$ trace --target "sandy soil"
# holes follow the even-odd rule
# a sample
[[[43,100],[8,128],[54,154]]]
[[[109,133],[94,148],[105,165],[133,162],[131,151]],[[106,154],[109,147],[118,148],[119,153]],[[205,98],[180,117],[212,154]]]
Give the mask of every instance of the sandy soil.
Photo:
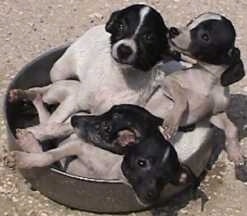
[[[0,62],[0,105],[2,105],[7,85],[13,77],[25,64],[38,55],[52,47],[55,47],[69,41],[73,41],[87,29],[93,26],[106,21],[111,11],[139,1],[115,0],[90,0],[25,0],[0,0],[0,51],[1,55]],[[187,215],[208,216],[245,216],[247,211],[246,201],[247,193],[247,185],[235,180],[231,162],[227,162],[225,154],[223,152],[203,182],[201,188],[201,192],[208,200],[201,211],[202,198],[191,200],[189,196],[179,197],[163,208],[137,213],[137,215],[178,216]],[[50,200],[36,192],[30,190],[29,186],[17,171],[8,167],[5,162],[7,149],[6,133],[1,113],[0,126],[0,215],[10,216],[79,216],[93,214],[69,209]],[[206,11],[215,11],[223,14],[230,18],[236,27],[238,35],[237,42],[242,51],[243,59],[246,63],[247,49],[247,41],[246,37],[247,31],[247,4],[245,0],[183,0],[150,0],[145,2],[154,6],[161,11],[168,24],[180,26],[184,24],[194,16]],[[233,98],[229,113],[234,122],[239,126],[241,143],[247,146],[247,127],[246,123],[247,115],[247,78],[232,87]],[[216,138],[223,142],[222,134],[217,133]]]

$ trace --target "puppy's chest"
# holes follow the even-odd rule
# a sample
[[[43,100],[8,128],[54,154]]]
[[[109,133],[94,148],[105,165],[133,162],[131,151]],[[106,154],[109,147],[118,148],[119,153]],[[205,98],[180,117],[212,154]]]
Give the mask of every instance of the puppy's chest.
[[[190,70],[181,71],[177,73],[171,74],[172,78],[176,79],[183,88],[192,90],[194,92],[201,95],[208,96],[216,84],[217,80],[214,79],[216,78],[207,73],[203,71],[194,69],[188,69]]]

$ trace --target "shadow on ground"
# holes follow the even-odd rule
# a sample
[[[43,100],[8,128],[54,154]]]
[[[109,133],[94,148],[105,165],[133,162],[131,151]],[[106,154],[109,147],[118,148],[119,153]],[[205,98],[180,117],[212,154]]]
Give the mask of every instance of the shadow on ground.
[[[167,202],[165,207],[157,208],[150,211],[155,216],[178,216],[178,211],[183,208],[192,200],[201,199],[201,210],[203,211],[204,204],[206,203],[208,199],[205,193],[199,189],[195,193],[192,189],[188,189],[168,202]],[[231,97],[230,105],[227,111],[227,114],[234,123],[238,128],[239,132],[239,138],[240,140],[247,137],[247,96],[242,94],[232,94]],[[214,148],[212,157],[208,165],[208,169],[211,169],[213,165],[217,159],[220,153],[224,148],[224,143],[225,139],[224,134],[220,129],[215,128],[215,131],[209,142],[214,143]],[[204,175],[202,179],[206,176]]]

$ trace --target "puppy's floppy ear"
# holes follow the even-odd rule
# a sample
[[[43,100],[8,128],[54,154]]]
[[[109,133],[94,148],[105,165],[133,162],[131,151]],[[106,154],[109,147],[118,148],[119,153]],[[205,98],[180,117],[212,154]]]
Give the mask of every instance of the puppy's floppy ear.
[[[238,48],[234,47],[230,52],[229,54],[230,64],[229,68],[221,75],[221,85],[223,86],[227,86],[232,84],[240,80],[245,76],[245,72],[243,63],[240,57],[240,51]]]
[[[116,11],[112,13],[109,19],[106,24],[105,29],[108,33],[113,33],[115,28],[116,28],[116,22],[119,16],[120,12],[121,11]]]

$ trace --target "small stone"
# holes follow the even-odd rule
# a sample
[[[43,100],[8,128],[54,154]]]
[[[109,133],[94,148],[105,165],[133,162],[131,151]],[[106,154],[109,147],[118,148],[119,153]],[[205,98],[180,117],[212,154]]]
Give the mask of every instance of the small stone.
[[[90,20],[95,20],[93,19],[101,20],[105,17],[101,14],[99,13],[94,13],[89,15]]]

